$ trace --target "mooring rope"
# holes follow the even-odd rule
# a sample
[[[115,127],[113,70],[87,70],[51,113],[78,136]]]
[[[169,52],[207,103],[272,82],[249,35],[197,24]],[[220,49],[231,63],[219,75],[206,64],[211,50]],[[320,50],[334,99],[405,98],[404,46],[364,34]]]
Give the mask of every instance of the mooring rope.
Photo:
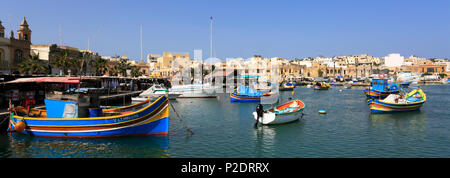
[[[171,105],[173,104],[169,102],[169,103],[176,114],[180,121],[183,125],[183,127],[191,133],[192,136],[194,133],[191,129],[188,128],[179,115],[176,111],[173,105]]]

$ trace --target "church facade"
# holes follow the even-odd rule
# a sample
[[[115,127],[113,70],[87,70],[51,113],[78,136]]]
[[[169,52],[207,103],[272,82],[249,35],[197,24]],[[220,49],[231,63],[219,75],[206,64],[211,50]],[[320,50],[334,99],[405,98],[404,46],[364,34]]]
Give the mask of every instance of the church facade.
[[[0,20],[0,74],[19,74],[18,64],[20,64],[24,59],[28,58],[30,54],[31,36],[31,31],[25,17],[24,18],[17,32],[17,37],[16,39],[12,30],[11,31],[9,37],[6,37],[5,29]]]

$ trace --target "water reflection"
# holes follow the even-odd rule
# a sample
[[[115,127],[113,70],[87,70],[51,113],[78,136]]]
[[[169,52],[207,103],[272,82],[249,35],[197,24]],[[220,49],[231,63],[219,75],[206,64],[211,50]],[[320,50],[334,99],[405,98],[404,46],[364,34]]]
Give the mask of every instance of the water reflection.
[[[52,138],[44,138],[32,137],[16,134],[11,134],[9,138],[10,144],[10,153],[8,157],[21,158],[72,158],[70,157],[81,158],[91,157],[95,158],[100,157],[105,158],[123,158],[146,157],[154,157],[159,158],[170,157],[168,149],[169,149],[169,140],[167,136],[145,137],[133,137],[113,138],[91,139],[74,139]]]
[[[391,125],[398,129],[403,129],[407,128],[411,130],[417,131],[421,131],[421,132],[425,130],[425,127],[426,113],[419,110],[418,111],[414,111],[398,113],[375,114],[369,114],[370,122],[372,127],[377,128],[382,128]]]
[[[288,144],[293,145],[302,144],[297,141],[293,141],[303,136],[304,126],[304,121],[301,119],[290,123],[275,125],[260,125],[255,129],[253,131],[255,142],[255,149],[256,157],[280,157],[277,147],[281,144],[285,144],[290,143]],[[287,154],[283,155],[286,156]]]

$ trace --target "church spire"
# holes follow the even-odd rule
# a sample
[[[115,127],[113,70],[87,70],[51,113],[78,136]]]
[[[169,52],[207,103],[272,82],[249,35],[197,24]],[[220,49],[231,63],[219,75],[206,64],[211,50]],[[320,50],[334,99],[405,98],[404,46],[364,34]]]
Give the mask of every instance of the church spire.
[[[25,17],[24,17],[22,22],[21,25],[22,26],[28,26],[27,22]]]
[[[31,41],[31,29],[30,31],[29,26],[27,22],[25,17],[24,17],[22,22],[18,31],[18,39],[21,40]]]

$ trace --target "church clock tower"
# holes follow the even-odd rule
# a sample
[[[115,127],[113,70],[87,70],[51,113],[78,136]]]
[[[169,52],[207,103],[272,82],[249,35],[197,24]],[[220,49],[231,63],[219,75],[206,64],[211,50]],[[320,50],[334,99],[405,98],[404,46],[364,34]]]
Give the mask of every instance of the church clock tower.
[[[29,25],[28,25],[26,20],[24,16],[24,18],[22,22],[18,31],[17,30],[18,34],[18,38],[19,40],[23,40],[31,42],[31,30],[29,29]]]

